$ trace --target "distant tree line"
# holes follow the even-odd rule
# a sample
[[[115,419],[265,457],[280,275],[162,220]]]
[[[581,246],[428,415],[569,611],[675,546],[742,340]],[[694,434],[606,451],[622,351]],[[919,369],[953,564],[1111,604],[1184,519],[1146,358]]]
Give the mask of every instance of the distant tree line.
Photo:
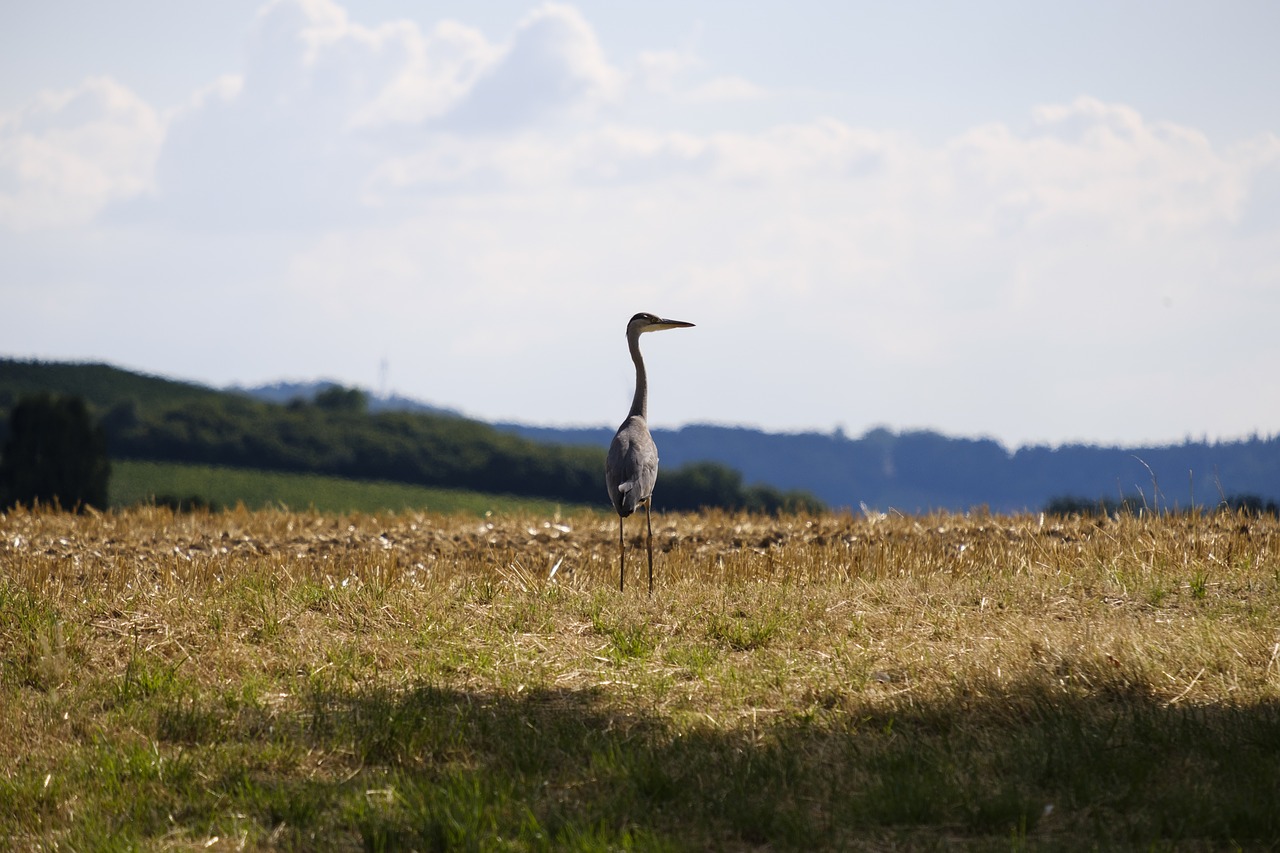
[[[359,391],[340,389],[325,392],[310,403],[295,401],[283,407],[232,396],[222,400],[199,401],[145,413],[129,402],[114,405],[102,418],[111,455],[124,459],[148,459],[322,474],[555,499],[578,503],[605,503],[603,480],[604,451],[592,448],[540,444],[463,418],[402,412],[367,413]],[[655,507],[676,510],[718,507],[770,512],[820,509],[822,504],[803,491],[782,492],[767,486],[744,487],[741,474],[721,464],[704,463],[664,472],[655,495]]]
[[[1119,515],[1139,515],[1144,513],[1199,512],[1216,510],[1256,516],[1268,515],[1280,518],[1280,504],[1273,500],[1268,500],[1256,495],[1239,495],[1223,497],[1216,504],[1188,509],[1172,509],[1151,504],[1143,495],[1131,495],[1118,498],[1106,498],[1090,499],[1077,496],[1063,496],[1052,499],[1045,506],[1043,511],[1047,514],[1056,516],[1113,517]]]
[[[802,512],[820,512],[826,507],[810,494],[801,490],[783,491],[768,485],[743,486],[743,476],[737,471],[718,463],[702,462],[687,464],[670,472],[662,471],[655,493],[655,504],[671,510],[695,510],[707,507],[714,507],[774,514]]]
[[[443,415],[387,411],[370,413],[364,392],[335,386],[323,390],[309,400],[297,399],[283,405],[259,401],[238,393],[206,392],[177,382],[172,399],[164,396],[162,381],[89,365],[101,380],[145,394],[116,396],[94,387],[95,406],[78,397],[58,398],[53,408],[75,423],[57,429],[76,431],[78,446],[103,448],[101,476],[90,492],[78,492],[62,481],[34,494],[20,481],[31,459],[58,459],[58,465],[72,465],[72,455],[50,456],[28,428],[32,409],[46,411],[51,397],[36,405],[4,383],[6,366],[0,363],[0,406],[13,405],[0,437],[8,441],[1,471],[13,470],[6,500],[24,502],[56,494],[63,504],[106,505],[107,458],[217,465],[287,472],[304,472],[532,497],[608,506],[603,484],[604,450],[595,448],[542,444],[471,420]],[[819,501],[800,491],[783,492],[768,486],[744,486],[741,474],[722,464],[706,463],[680,469],[664,466],[653,505],[658,509],[681,510],[714,507],[770,512],[822,509]],[[172,499],[189,505],[197,495]],[[95,408],[100,415],[95,425],[90,414]]]
[[[1263,502],[1280,501],[1280,435],[1217,442],[1187,440],[1179,445],[1125,448],[1086,445],[1026,446],[1011,451],[995,440],[950,437],[926,430],[896,432],[879,427],[853,439],[841,433],[768,433],[753,429],[712,425],[690,425],[674,430],[654,429],[664,465],[678,466],[707,459],[741,472],[747,482],[768,482],[781,489],[804,488],[832,507],[857,507],[863,503],[881,510],[916,512],[938,509],[961,511],[983,506],[998,512],[1038,511],[1060,495],[1143,495],[1148,508],[1212,510],[1232,495],[1258,495]],[[506,424],[502,429],[542,441],[606,448],[612,431],[594,428],[565,429]]]

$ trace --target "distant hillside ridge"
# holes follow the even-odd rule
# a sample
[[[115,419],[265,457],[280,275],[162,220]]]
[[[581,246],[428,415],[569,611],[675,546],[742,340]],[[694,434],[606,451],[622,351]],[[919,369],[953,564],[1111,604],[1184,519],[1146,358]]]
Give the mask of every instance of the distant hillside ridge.
[[[328,389],[343,386],[338,381],[327,379],[300,382],[281,382],[251,386],[232,385],[227,389],[264,401],[285,404],[298,400],[311,401],[320,393]],[[368,410],[372,412],[387,411],[419,412],[461,418],[462,413],[454,409],[438,406],[393,393],[384,396],[373,394],[368,395]]]
[[[1221,442],[1190,441],[1168,446],[1114,447],[1074,444],[1057,447],[1029,446],[1012,451],[992,439],[951,438],[931,431],[896,432],[879,427],[853,439],[839,433],[771,433],[749,428],[692,424],[676,430],[654,429],[663,464],[679,466],[691,460],[712,460],[739,470],[747,480],[766,482],[780,489],[805,489],[830,506],[918,512],[933,509],[965,510],[984,506],[998,512],[1037,511],[1062,495],[1094,499],[1139,496],[1148,508],[1173,509],[1216,506],[1222,499],[1246,494],[1280,502],[1280,436]],[[612,428],[551,428],[502,423],[496,427],[535,440],[567,445],[607,447]]]
[[[82,397],[94,409],[108,408],[122,400],[129,399],[142,406],[218,399],[224,392],[201,384],[136,372],[103,363],[91,362],[59,362],[0,358],[0,406],[6,413],[21,396],[43,392]]]

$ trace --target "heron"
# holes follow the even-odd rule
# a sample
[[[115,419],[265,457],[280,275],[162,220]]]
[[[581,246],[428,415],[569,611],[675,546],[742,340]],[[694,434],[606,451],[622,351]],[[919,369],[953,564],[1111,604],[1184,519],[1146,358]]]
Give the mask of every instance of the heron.
[[[636,384],[630,412],[615,434],[606,458],[605,479],[610,498],[619,518],[620,571],[619,590],[625,590],[625,563],[624,520],[643,505],[646,517],[649,582],[649,594],[653,592],[653,564],[651,514],[652,493],[657,480],[658,460],[657,449],[647,426],[647,376],[639,345],[639,336],[647,332],[694,327],[692,323],[661,318],[651,313],[636,313],[627,324],[626,337],[636,372]]]

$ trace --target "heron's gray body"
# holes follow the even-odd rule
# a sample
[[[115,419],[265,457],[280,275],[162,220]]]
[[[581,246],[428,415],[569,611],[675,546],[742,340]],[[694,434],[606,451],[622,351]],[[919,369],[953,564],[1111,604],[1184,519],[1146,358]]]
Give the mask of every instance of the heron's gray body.
[[[620,427],[611,444],[606,463],[606,483],[615,509],[620,517],[628,517],[650,500],[656,483],[659,460],[656,447],[642,415],[631,415]]]
[[[648,523],[653,491],[656,484],[658,465],[657,449],[647,426],[647,376],[639,347],[639,335],[645,332],[690,327],[691,323],[663,319],[651,314],[641,313],[634,315],[627,327],[628,346],[636,371],[636,383],[631,410],[613,438],[606,460],[605,479],[610,498],[619,517],[620,567],[620,589],[624,589],[625,573],[625,548],[623,536],[623,520],[643,505]],[[651,525],[648,530],[649,591],[653,589]]]

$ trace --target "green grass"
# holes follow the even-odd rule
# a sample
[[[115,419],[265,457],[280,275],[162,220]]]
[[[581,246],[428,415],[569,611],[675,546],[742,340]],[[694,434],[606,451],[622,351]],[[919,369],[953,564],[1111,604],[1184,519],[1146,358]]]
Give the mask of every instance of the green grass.
[[[472,514],[524,512],[553,513],[562,505],[552,501],[386,482],[369,482],[311,474],[297,474],[197,465],[135,461],[112,461],[109,503],[116,508],[148,503],[164,497],[186,500],[194,496],[213,506],[227,508],[242,504],[247,508],[310,509],[325,512],[369,512],[421,510],[447,514],[461,512]],[[565,512],[581,508],[563,505]]]

